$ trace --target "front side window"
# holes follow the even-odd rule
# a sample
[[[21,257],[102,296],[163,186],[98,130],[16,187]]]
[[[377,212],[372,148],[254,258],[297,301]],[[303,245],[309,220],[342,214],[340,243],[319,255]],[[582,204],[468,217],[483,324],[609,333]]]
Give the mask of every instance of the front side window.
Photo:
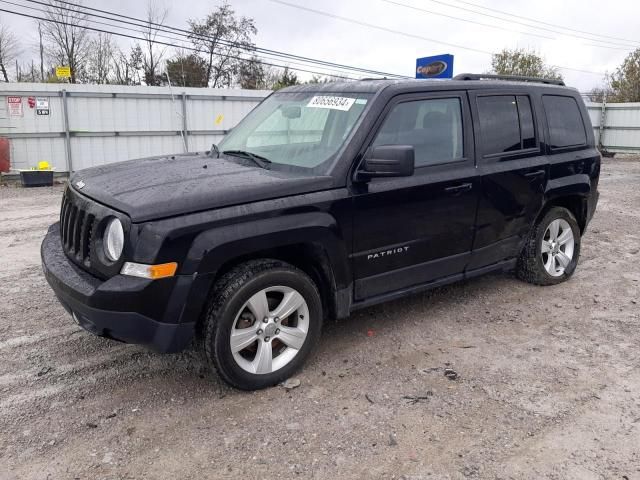
[[[414,147],[415,153],[415,166],[419,167],[461,160],[464,156],[463,149],[463,132],[461,103],[459,98],[436,99],[409,101],[397,104],[388,114],[374,141],[372,146],[389,145],[410,145]]]
[[[353,129],[370,99],[371,94],[353,93],[316,93],[307,91],[294,93],[275,93],[262,102],[237,126],[224,139],[219,146],[220,151],[242,151],[265,159],[271,162],[272,168],[294,167],[324,172]]]
[[[484,154],[488,155],[504,153],[511,153],[536,147],[535,130],[530,100],[528,96],[522,95],[495,95],[478,97],[477,102],[479,120],[481,132],[481,140]]]
[[[549,126],[550,144],[552,148],[557,148],[577,146],[586,144],[586,133],[582,118],[576,101],[573,97],[552,95],[545,95],[542,97],[547,120]]]

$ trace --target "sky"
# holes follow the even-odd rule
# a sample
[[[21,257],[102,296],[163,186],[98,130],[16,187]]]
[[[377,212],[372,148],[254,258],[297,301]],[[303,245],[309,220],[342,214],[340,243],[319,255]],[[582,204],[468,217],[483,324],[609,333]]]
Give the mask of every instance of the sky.
[[[525,48],[534,50],[543,56],[548,64],[559,67],[566,83],[584,92],[602,84],[603,73],[613,71],[634,48],[640,47],[640,30],[638,24],[640,5],[636,0],[611,0],[606,4],[589,0],[439,0],[266,0],[230,0],[230,4],[238,15],[253,18],[258,29],[255,41],[257,46],[324,60],[387,72],[415,76],[415,58],[446,53],[454,54],[454,73],[471,72],[486,72],[490,69],[491,53],[507,48]],[[155,0],[170,10],[165,24],[184,28],[189,18],[202,18],[221,2],[213,0]],[[0,21],[9,26],[26,46],[22,59],[35,57],[36,31],[32,20],[0,12]],[[84,0],[83,5],[141,18],[145,16],[147,0]],[[0,0],[0,9],[26,11]],[[326,12],[325,16],[290,5]],[[13,0],[14,3],[35,6],[22,0]],[[500,11],[526,18],[506,17]],[[119,40],[125,47],[129,40]],[[492,9],[482,9],[472,4]],[[273,63],[287,64],[281,60]]]

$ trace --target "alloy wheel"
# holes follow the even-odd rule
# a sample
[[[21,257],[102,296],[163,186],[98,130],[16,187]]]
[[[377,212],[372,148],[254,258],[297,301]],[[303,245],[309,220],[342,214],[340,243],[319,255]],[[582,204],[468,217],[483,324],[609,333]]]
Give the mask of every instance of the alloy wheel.
[[[542,262],[547,273],[553,277],[557,277],[562,275],[571,262],[573,258],[575,243],[573,232],[568,222],[561,218],[557,218],[550,223],[545,231],[541,245],[541,252]]]
[[[267,374],[277,371],[290,363],[304,345],[309,328],[309,308],[303,296],[293,288],[282,286],[273,286],[261,290],[253,295],[242,307],[237,314],[231,330],[230,345],[234,360],[245,371],[255,374]]]

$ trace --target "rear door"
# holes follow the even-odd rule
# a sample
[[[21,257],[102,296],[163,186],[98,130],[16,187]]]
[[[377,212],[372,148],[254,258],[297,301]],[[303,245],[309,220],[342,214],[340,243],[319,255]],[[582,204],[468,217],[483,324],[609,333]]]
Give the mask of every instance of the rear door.
[[[445,92],[441,93],[401,95],[392,100],[381,117],[380,125],[367,145],[412,145],[415,150],[416,169],[413,176],[400,178],[377,178],[367,183],[354,185],[354,223],[353,262],[355,281],[355,300],[359,301],[419,286],[444,278],[462,274],[470,255],[480,183],[475,169],[471,123],[467,95],[463,92]]]
[[[516,256],[543,204],[544,198],[544,188],[549,175],[549,163],[540,137],[543,131],[540,115],[539,98],[527,92],[486,90],[470,93],[476,138],[478,168],[482,184],[479,203],[473,252],[467,270],[472,271]]]

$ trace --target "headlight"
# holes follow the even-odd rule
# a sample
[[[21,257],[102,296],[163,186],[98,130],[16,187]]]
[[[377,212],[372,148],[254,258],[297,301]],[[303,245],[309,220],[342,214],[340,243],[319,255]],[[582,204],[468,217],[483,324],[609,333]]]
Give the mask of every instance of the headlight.
[[[115,262],[115,261],[119,260],[123,250],[124,244],[124,233],[122,224],[118,218],[112,218],[107,225],[103,239],[104,252],[108,259]]]

